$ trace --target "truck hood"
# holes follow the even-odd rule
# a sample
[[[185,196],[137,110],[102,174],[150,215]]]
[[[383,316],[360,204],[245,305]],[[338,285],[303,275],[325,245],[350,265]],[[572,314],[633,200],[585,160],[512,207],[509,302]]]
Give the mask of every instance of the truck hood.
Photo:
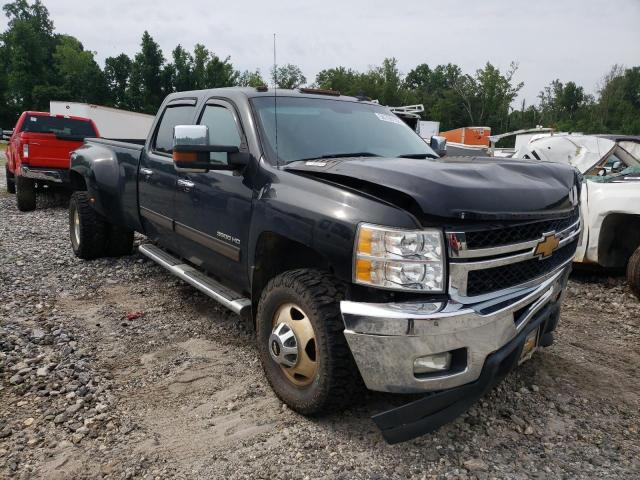
[[[369,158],[358,157],[294,162],[287,165],[286,170],[340,184],[369,194],[406,209],[417,215],[462,219],[498,219],[539,218],[565,212],[575,207],[577,200],[574,187],[577,183],[575,170],[564,165],[544,162],[485,158],[457,157],[446,157],[441,159]]]

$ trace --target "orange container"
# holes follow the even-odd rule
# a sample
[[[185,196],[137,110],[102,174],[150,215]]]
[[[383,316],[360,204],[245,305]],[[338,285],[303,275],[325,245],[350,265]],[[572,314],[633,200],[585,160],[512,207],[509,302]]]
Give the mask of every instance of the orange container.
[[[468,145],[489,146],[489,137],[491,133],[490,127],[464,127],[443,132],[438,135],[445,137],[449,143],[450,142]]]

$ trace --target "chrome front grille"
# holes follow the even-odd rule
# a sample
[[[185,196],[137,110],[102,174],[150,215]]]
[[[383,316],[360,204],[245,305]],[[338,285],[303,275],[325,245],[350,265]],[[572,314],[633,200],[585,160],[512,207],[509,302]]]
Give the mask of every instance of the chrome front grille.
[[[564,217],[551,220],[523,223],[512,226],[447,232],[450,277],[449,292],[453,299],[467,304],[486,300],[528,286],[533,286],[570,263],[575,254],[581,229],[581,224],[578,209]]]

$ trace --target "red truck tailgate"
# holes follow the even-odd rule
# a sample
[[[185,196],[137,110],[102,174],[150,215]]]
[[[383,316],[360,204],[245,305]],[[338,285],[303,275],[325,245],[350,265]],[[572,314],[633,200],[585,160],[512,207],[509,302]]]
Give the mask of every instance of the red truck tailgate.
[[[49,114],[38,112],[27,112],[20,134],[20,142],[22,150],[22,162],[33,167],[42,167],[68,169],[70,153],[82,145],[85,137],[95,137],[99,136],[95,125],[91,120],[83,118]]]
[[[60,139],[53,134],[42,134],[28,133],[23,138],[23,145],[27,144],[29,153],[27,161],[30,166],[39,167],[64,168],[69,168],[69,160],[70,152],[76,149],[82,145],[83,141]]]

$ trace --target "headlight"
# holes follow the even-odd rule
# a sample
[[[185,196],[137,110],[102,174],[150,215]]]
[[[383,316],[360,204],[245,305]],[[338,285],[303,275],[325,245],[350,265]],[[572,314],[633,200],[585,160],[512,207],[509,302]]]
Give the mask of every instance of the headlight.
[[[441,231],[436,229],[416,230],[405,230],[386,228],[368,224],[360,224],[357,232],[355,254],[354,282],[388,289],[437,292],[444,292],[444,273],[443,240]]]

